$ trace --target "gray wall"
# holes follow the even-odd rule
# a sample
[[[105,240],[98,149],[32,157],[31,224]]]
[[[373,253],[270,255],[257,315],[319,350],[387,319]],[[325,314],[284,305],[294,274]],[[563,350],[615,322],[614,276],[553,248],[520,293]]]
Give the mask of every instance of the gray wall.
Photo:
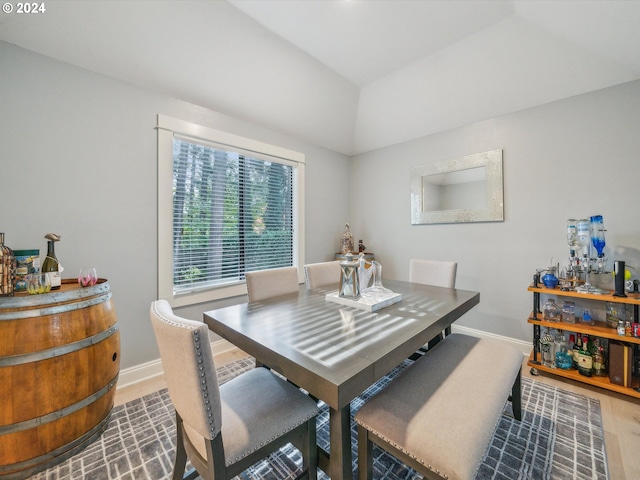
[[[45,233],[59,233],[63,238],[56,246],[56,253],[65,270],[63,278],[75,277],[82,265],[95,265],[100,276],[109,279],[120,324],[122,343],[122,369],[157,359],[158,354],[148,317],[149,303],[157,297],[157,200],[156,115],[160,113],[301,152],[306,155],[306,259],[308,263],[333,259],[347,214],[349,170],[347,157],[271,130],[145,90],[0,42],[0,231],[6,232],[6,244],[15,249],[39,248],[42,256],[46,253]],[[182,315],[197,319],[212,305],[203,304],[178,310]]]
[[[306,262],[331,260],[345,222],[350,221],[356,241],[361,238],[382,264],[384,278],[408,279],[409,258],[420,257],[459,261],[457,287],[481,291],[481,304],[460,320],[461,325],[521,340],[529,340],[531,330],[525,320],[531,308],[531,295],[525,290],[535,270],[554,262],[566,263],[565,220],[596,214],[604,215],[608,260],[624,259],[640,273],[640,202],[637,197],[640,174],[640,82],[634,82],[418,139],[351,158],[346,157],[280,133],[65,64],[0,42],[0,231],[5,231],[7,244],[15,249],[45,248],[44,234],[51,231],[63,235],[56,253],[72,278],[83,264],[93,264],[110,281],[122,331],[122,368],[138,365],[159,357],[148,321],[148,304],[157,296],[156,115],[161,113],[298,151],[306,154]],[[504,152],[505,222],[498,223],[411,226],[409,167],[498,148]],[[203,304],[179,310],[184,317],[197,318],[213,305]]]
[[[606,252],[610,266],[615,258],[635,267],[634,279],[640,272],[640,82],[636,81],[418,139],[353,157],[352,161],[351,224],[355,237],[362,238],[383,266],[383,278],[408,279],[410,258],[417,257],[458,261],[457,288],[481,291],[481,303],[459,321],[461,325],[521,340],[531,340],[531,327],[525,322],[533,302],[527,288],[536,269],[547,267],[551,261],[567,264],[566,219],[602,214],[606,230]],[[499,148],[503,150],[505,222],[447,225],[410,225],[410,167]]]

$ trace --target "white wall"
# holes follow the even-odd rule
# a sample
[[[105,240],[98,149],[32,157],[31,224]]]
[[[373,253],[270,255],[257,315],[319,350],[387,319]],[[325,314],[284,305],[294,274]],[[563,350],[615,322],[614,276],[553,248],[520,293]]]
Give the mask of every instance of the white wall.
[[[640,274],[640,82],[636,81],[417,139],[352,157],[351,223],[354,236],[363,240],[383,266],[383,278],[408,279],[409,258],[416,257],[458,261],[457,287],[481,292],[480,304],[460,320],[458,324],[522,340],[531,340],[531,327],[525,322],[532,305],[532,295],[526,290],[536,269],[547,267],[551,261],[566,264],[568,249],[566,245],[566,219],[602,214],[607,232],[605,252],[611,265],[615,258],[635,267],[634,278]],[[410,167],[499,148],[503,150],[505,222],[445,225],[410,225]]]
[[[75,277],[81,265],[95,265],[100,276],[109,279],[120,324],[122,344],[122,369],[157,359],[158,354],[148,317],[149,303],[157,297],[157,200],[156,115],[160,113],[301,152],[306,155],[306,262],[330,260],[337,247],[347,212],[349,171],[347,157],[277,132],[118,81],[0,42],[0,231],[5,232],[7,245],[15,249],[39,248],[43,257],[46,249],[45,233],[59,233],[63,238],[56,246],[56,253],[65,270],[62,278]],[[178,310],[179,314],[196,319],[213,306],[204,304]]]

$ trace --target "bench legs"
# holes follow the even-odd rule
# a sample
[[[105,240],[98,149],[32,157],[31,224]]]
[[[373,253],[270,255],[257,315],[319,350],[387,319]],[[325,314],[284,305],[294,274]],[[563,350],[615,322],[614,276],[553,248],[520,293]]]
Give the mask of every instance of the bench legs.
[[[371,480],[373,477],[373,444],[369,438],[369,434],[368,430],[358,424],[358,480]]]
[[[516,420],[521,421],[522,419],[522,409],[521,386],[521,371],[519,371],[513,385],[510,399],[512,403],[513,415]]]

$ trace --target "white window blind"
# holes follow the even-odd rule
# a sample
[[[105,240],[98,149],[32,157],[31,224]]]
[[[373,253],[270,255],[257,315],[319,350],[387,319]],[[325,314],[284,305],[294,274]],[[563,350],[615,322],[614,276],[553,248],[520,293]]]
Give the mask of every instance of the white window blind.
[[[184,306],[246,293],[245,273],[249,271],[291,266],[301,269],[304,256],[304,154],[165,116],[158,115],[158,297],[169,300],[173,306]]]
[[[173,155],[173,208],[174,290],[176,294],[198,288],[233,283],[244,280],[245,272],[293,265],[293,167],[279,162],[275,159],[256,158],[236,149],[213,146],[197,140],[174,136]]]

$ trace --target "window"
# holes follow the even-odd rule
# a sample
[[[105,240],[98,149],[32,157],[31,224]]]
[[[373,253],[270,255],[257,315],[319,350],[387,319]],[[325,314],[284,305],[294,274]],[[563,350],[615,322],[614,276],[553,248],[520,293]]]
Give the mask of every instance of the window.
[[[304,177],[304,156],[298,153],[160,115],[158,119],[159,277],[159,297],[167,299],[176,307],[246,293],[244,272],[295,265],[302,271],[302,188]]]

